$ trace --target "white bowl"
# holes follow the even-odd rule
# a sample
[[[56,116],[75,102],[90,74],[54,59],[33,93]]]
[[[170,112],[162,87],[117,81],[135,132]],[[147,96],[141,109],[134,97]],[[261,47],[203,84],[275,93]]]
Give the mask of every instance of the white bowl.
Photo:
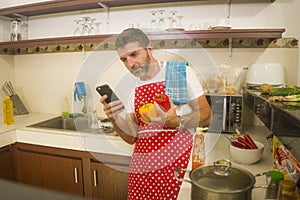
[[[254,141],[258,148],[259,149],[244,149],[237,147],[236,147],[231,144],[230,147],[230,152],[232,157],[237,163],[244,164],[252,164],[257,162],[261,159],[264,149],[264,145],[261,143],[257,141]]]

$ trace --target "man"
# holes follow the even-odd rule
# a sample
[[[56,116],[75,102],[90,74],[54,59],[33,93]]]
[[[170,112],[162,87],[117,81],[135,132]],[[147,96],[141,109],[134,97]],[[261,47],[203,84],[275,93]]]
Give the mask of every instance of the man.
[[[192,70],[184,65],[184,73],[186,73],[186,81],[189,85],[185,88],[187,90],[185,106],[173,104],[172,94],[169,102],[172,107],[165,113],[158,104],[154,102],[154,107],[159,116],[151,116],[146,113],[141,113],[148,118],[150,122],[147,122],[142,119],[138,109],[143,105],[139,102],[149,103],[153,103],[153,98],[158,94],[164,94],[167,90],[168,73],[166,73],[169,63],[159,61],[153,57],[153,48],[146,34],[138,29],[131,28],[123,31],[116,40],[116,48],[121,60],[125,66],[134,76],[138,78],[137,83],[132,99],[131,104],[127,110],[128,113],[124,119],[120,113],[124,111],[124,105],[120,100],[114,101],[108,104],[105,101],[106,95],[102,96],[100,101],[103,105],[104,111],[113,124],[115,129],[123,140],[130,144],[135,144],[135,146],[130,166],[128,184],[128,199],[176,199],[180,188],[181,182],[177,181],[174,176],[174,168],[178,167],[183,168],[187,167],[192,147],[193,137],[189,130],[197,127],[209,124],[211,117],[211,110],[200,84]],[[188,108],[187,111],[179,112],[183,107]],[[178,176],[183,177],[183,173]],[[178,96],[180,101],[181,95]]]

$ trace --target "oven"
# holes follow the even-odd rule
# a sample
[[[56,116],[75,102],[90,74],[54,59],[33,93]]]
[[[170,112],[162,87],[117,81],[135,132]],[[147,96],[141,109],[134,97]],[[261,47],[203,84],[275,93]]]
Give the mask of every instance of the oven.
[[[206,97],[211,107],[212,111],[212,120],[209,126],[209,130],[210,132],[221,133],[235,133],[237,128],[240,131],[242,131],[242,119],[243,99],[243,95],[239,94],[230,95],[213,93],[215,94],[206,94]]]

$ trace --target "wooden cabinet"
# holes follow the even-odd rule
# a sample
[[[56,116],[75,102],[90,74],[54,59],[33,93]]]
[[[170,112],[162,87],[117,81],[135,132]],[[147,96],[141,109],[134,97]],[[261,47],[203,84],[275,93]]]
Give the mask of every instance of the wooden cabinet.
[[[15,143],[13,149],[14,147],[15,172],[17,181],[23,183],[58,191],[104,200],[127,200],[127,186],[128,172],[130,157],[116,155],[96,153],[91,154],[89,152],[50,147],[35,145],[20,143]],[[0,164],[0,170],[3,168]]]
[[[93,197],[97,199],[110,200],[125,200],[127,199],[127,195],[128,187],[127,189],[128,171],[128,166],[124,166],[111,164],[106,164],[95,161],[91,161],[91,170],[92,192],[92,197]]]
[[[16,175],[17,181],[24,183],[55,190],[60,191],[76,194],[83,195],[83,178],[82,163],[80,157],[72,157],[70,154],[69,156],[56,154],[51,153],[50,151],[38,149],[32,145],[23,145],[17,144],[16,149]]]
[[[10,180],[14,180],[15,178],[14,173],[14,169],[12,153],[12,149],[10,145],[0,148],[0,178],[8,179]]]

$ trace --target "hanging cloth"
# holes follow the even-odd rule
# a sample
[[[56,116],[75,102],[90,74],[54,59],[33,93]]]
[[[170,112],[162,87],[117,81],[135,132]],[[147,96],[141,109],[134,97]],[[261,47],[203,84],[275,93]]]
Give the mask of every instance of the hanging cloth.
[[[188,90],[187,85],[186,70],[186,66],[189,64],[186,62],[168,61],[166,65],[166,73],[165,88],[165,92],[172,100],[175,105],[185,104],[188,103]]]

